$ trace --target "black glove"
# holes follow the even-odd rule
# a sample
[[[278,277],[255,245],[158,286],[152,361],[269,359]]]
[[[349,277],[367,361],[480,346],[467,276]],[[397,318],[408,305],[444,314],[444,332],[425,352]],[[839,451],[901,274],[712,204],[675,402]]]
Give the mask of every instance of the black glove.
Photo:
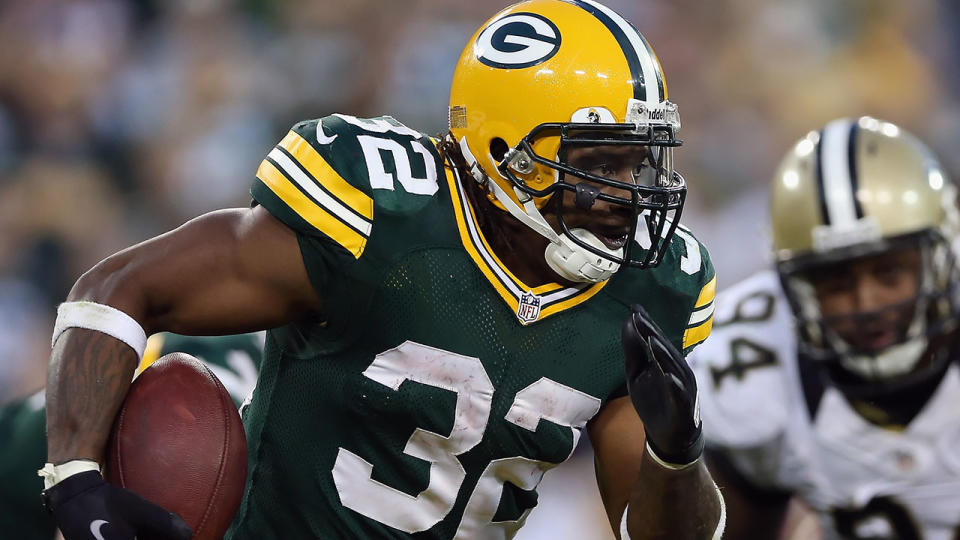
[[[106,483],[98,471],[87,471],[72,475],[44,491],[42,495],[45,506],[53,514],[65,540],[132,540],[136,537],[175,540],[189,540],[193,535],[192,530],[179,516],[153,504],[125,489]]]
[[[622,345],[625,356],[627,388],[634,406],[644,424],[648,445],[658,459],[671,465],[681,467],[695,462],[703,452],[704,444],[700,420],[696,381],[693,372],[682,355],[667,339],[648,313],[640,305],[634,305],[622,328]]]

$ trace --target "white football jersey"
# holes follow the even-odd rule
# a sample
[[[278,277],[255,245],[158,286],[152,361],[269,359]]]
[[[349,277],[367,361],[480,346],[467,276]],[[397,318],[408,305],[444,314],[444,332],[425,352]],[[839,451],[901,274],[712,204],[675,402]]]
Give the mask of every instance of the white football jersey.
[[[784,490],[797,494],[819,513],[826,538],[960,540],[960,369],[954,364],[927,404],[903,431],[886,430],[864,420],[836,389],[827,385],[814,408],[804,395],[791,311],[776,274],[770,270],[743,281],[718,295],[712,336],[689,356],[698,378],[704,432],[708,446],[723,451],[742,475],[758,487]]]

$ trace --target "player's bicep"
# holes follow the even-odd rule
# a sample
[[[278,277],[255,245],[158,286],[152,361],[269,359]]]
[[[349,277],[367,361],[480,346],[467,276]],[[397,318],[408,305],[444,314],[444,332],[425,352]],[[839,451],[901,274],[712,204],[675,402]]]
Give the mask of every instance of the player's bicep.
[[[588,425],[588,431],[595,456],[595,464],[598,487],[612,530],[619,532],[622,517],[638,477],[645,444],[645,437],[643,424],[633,407],[629,397],[622,397],[609,401]]]
[[[260,207],[249,209],[232,209],[213,212],[195,219],[172,231],[127,249],[105,260],[79,282],[71,296],[108,303],[133,315],[151,332],[165,330],[187,334],[210,334],[233,333],[278,326],[309,309],[319,307],[319,300],[307,277],[295,233]]]

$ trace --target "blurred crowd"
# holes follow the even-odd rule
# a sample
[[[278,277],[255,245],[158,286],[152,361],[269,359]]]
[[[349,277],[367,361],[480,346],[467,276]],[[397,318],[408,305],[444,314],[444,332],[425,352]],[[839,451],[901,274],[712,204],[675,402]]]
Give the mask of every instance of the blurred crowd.
[[[260,159],[295,121],[341,112],[362,116],[389,114],[422,131],[439,134],[445,127],[449,80],[460,51],[473,31],[508,0],[17,0],[0,3],[0,251],[0,403],[42,386],[55,307],[84,270],[118,249],[174,227],[198,214],[215,208],[248,204],[248,185]],[[951,171],[960,171],[960,154],[952,151],[960,141],[960,10],[953,2],[929,0],[721,0],[606,0],[639,28],[657,51],[684,122],[678,165],[692,187],[684,220],[712,251],[722,287],[766,264],[766,182],[789,143],[833,117],[869,114],[894,121],[930,142]]]

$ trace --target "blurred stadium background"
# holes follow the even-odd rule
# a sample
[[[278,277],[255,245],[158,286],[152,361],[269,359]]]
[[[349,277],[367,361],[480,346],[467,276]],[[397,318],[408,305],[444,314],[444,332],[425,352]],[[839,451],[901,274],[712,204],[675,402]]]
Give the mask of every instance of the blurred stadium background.
[[[439,134],[445,127],[449,80],[462,46],[478,25],[509,1],[505,0],[8,0],[0,8],[0,403],[42,387],[55,307],[81,272],[103,257],[123,247],[169,229],[206,210],[248,204],[247,189],[258,162],[294,121],[340,112],[361,116],[389,114],[422,131]],[[898,123],[928,141],[953,173],[960,169],[960,4],[947,0],[714,0],[605,0],[638,26],[657,52],[667,75],[671,98],[681,106],[684,146],[676,156],[691,189],[683,221],[710,247],[722,288],[766,264],[767,182],[779,158],[793,139],[835,117],[869,114]],[[579,539],[575,523],[560,510],[530,520],[544,520]],[[557,472],[562,491],[575,491],[582,477]],[[551,504],[579,506],[572,498]]]

